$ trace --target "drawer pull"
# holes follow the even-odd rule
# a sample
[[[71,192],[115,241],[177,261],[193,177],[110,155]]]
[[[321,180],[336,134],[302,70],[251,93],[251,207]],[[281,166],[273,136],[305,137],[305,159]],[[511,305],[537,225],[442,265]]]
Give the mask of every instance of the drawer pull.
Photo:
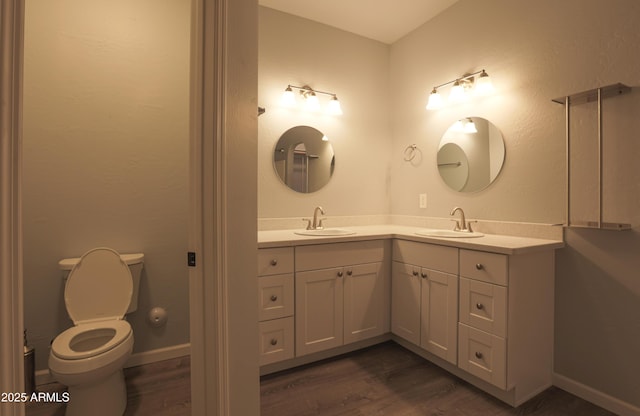
[[[343,273],[344,272],[340,271],[338,273],[337,271],[337,276],[339,277],[343,277]]]
[[[273,259],[270,261],[270,265],[272,266],[276,266],[278,262],[277,259]]]
[[[270,344],[273,346],[277,345],[278,341],[277,339],[273,338],[272,340],[271,338]]]
[[[270,299],[273,303],[274,302],[278,299],[277,295],[271,295]]]
[[[348,270],[347,273],[348,276],[352,276],[353,272],[352,270]]]
[[[475,266],[477,270],[483,270],[484,268],[485,267],[481,264],[479,263],[478,262]]]
[[[426,272],[422,272],[421,275],[422,278],[425,279],[429,276],[427,274]]]
[[[482,359],[483,358],[483,354],[480,352],[475,352],[475,357],[479,359]]]
[[[478,310],[482,310],[484,309],[484,305],[481,303],[476,303],[476,307]]]

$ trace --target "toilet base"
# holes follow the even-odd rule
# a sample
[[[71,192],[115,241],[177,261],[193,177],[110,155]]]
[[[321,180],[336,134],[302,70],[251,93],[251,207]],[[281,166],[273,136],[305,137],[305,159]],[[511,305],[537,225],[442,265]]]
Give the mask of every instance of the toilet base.
[[[119,370],[97,384],[68,386],[69,399],[66,410],[65,416],[123,416],[127,403],[127,397],[126,388],[123,371]]]

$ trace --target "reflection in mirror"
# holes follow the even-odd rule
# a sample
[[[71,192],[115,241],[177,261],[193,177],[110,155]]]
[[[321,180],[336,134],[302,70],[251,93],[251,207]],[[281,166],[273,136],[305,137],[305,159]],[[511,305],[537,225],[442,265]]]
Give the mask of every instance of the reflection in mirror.
[[[284,133],[277,142],[274,152],[273,161],[276,173],[283,183],[296,192],[305,193],[315,192],[325,186],[332,176],[335,165],[335,157],[333,148],[325,135],[317,129],[307,126],[295,126]]]
[[[461,192],[474,192],[479,191],[487,187],[495,180],[502,168],[505,156],[505,148],[502,134],[494,124],[484,118],[474,117],[469,117],[457,121],[447,130],[441,139],[437,156],[438,171],[442,179],[451,189]]]

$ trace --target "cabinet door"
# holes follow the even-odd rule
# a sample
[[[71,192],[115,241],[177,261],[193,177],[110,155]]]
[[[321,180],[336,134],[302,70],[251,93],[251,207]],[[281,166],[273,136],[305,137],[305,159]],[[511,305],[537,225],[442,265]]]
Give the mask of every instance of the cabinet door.
[[[419,267],[398,262],[393,262],[392,269],[392,310],[391,323],[392,333],[399,336],[416,345],[420,345],[420,284]]]
[[[296,346],[296,357],[343,345],[343,281],[344,271],[342,267],[296,273],[296,304],[295,308]]]
[[[420,346],[424,349],[443,359],[455,364],[457,363],[458,282],[458,277],[454,275],[423,268],[421,272],[422,283],[421,290],[421,339]]]
[[[382,262],[345,267],[344,286],[344,344],[346,344],[384,334],[384,310],[385,304],[383,299],[384,293],[384,276],[382,272]]]

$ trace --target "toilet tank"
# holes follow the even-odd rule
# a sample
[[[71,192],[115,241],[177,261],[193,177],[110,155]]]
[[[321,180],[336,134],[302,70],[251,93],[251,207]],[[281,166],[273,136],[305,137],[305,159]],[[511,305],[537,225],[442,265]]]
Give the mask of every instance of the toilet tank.
[[[143,267],[144,255],[143,253],[133,253],[131,254],[120,254],[121,259],[128,265],[132,276],[133,286],[132,298],[126,314],[136,311],[138,306],[139,290],[139,285]],[[72,268],[79,262],[80,258],[76,257],[77,258],[69,258],[60,260],[58,264],[60,269],[63,271],[63,278],[65,282]]]

